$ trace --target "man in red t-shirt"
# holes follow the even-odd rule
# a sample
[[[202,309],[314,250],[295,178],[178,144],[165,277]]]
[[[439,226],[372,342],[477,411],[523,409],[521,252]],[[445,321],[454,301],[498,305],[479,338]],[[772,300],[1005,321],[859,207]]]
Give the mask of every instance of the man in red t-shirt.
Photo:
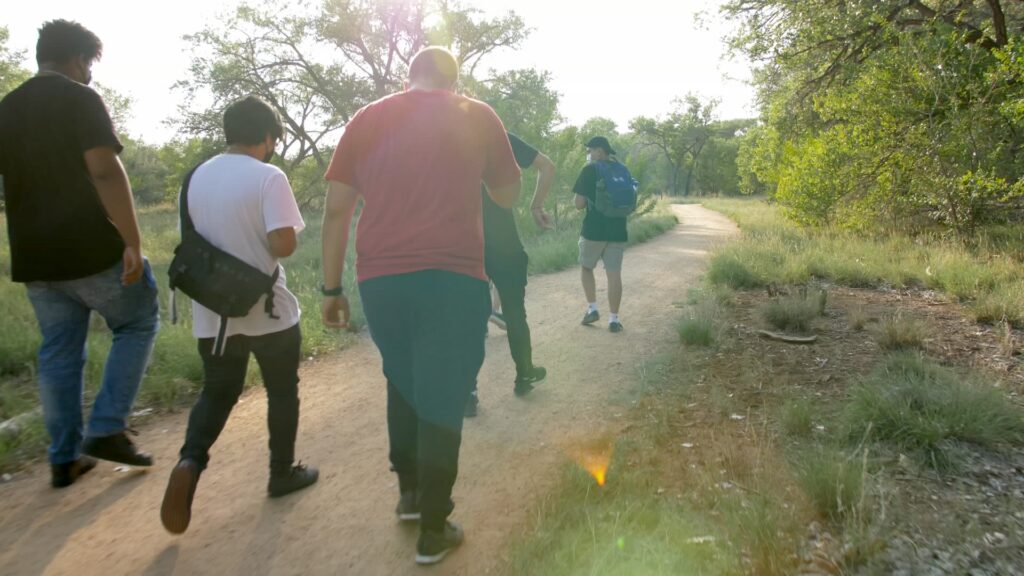
[[[400,497],[397,512],[400,520],[421,521],[416,563],[435,564],[462,541],[462,529],[447,520],[453,508],[451,493],[456,477],[464,407],[483,361],[486,324],[491,309],[485,272],[480,181],[485,183],[494,202],[506,208],[513,206],[520,191],[520,173],[502,122],[487,104],[454,94],[459,67],[451,52],[434,46],[418,53],[410,64],[409,89],[363,107],[348,123],[325,176],[329,183],[323,230],[323,320],[328,327],[346,327],[350,310],[341,285],[350,224],[359,197],[365,202],[356,229],[357,277],[365,315],[374,341],[380,351],[387,380],[390,460],[399,478]]]

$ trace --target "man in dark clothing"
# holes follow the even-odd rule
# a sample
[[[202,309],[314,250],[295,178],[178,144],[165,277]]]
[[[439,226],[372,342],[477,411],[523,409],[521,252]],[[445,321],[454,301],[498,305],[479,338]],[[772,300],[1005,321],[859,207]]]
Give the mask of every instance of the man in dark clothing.
[[[43,336],[39,353],[38,376],[45,423],[52,442],[49,449],[53,487],[66,487],[95,466],[97,458],[138,466],[151,466],[151,457],[138,451],[126,434],[127,419],[150,356],[158,327],[157,285],[142,249],[130,185],[117,153],[123,150],[101,97],[89,87],[92,63],[101,57],[102,43],[94,34],[76,22],[54,20],[40,28],[36,56],[40,71],[0,101],[0,172],[4,180],[13,281],[25,283]],[[104,318],[114,338],[83,443],[82,397],[86,342],[92,310]]]
[[[616,333],[624,330],[618,315],[622,296],[622,282],[621,271],[624,252],[628,238],[626,217],[608,217],[595,208],[596,196],[599,176],[596,163],[614,161],[614,151],[606,137],[594,137],[587,142],[588,162],[579,175],[573,189],[577,209],[586,211],[579,243],[582,286],[589,305],[581,324],[590,326],[600,318],[597,305],[594,270],[599,260],[603,261],[608,283],[608,298],[610,311],[609,330]]]
[[[493,200],[505,208],[513,207],[520,190],[520,174],[502,123],[490,106],[454,93],[459,67],[453,55],[443,48],[430,47],[416,54],[409,67],[409,89],[369,104],[352,117],[339,142],[326,175],[329,184],[323,227],[323,320],[328,327],[345,327],[350,310],[341,285],[350,225],[359,197],[364,201],[356,233],[356,269],[363,308],[372,337],[381,354],[387,385],[387,417],[391,464],[398,477],[400,495],[396,513],[401,521],[421,521],[415,559],[418,564],[436,564],[463,541],[462,529],[447,519],[455,507],[450,498],[457,474],[465,406],[484,357],[484,337],[490,305],[484,266],[480,184],[485,183]]]
[[[546,369],[533,365],[531,336],[526,316],[525,297],[528,258],[518,234],[513,210],[503,208],[492,201],[485,187],[482,191],[485,256],[485,270],[498,292],[500,309],[492,304],[492,319],[496,319],[507,332],[510,351],[516,367],[514,394],[524,396],[546,377]],[[522,168],[536,168],[539,174],[531,206],[531,211],[538,226],[545,230],[551,228],[549,217],[542,208],[555,176],[555,166],[549,158],[510,132],[508,136],[517,164]],[[466,405],[466,417],[477,416],[478,395],[475,389]]]

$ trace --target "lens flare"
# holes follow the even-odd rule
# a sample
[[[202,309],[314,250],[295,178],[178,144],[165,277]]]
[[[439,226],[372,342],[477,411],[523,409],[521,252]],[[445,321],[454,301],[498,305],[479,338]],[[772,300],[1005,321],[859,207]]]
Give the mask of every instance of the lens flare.
[[[607,474],[613,455],[613,449],[614,443],[610,440],[599,440],[580,447],[575,451],[574,458],[578,465],[593,477],[598,486],[605,486],[607,479]]]

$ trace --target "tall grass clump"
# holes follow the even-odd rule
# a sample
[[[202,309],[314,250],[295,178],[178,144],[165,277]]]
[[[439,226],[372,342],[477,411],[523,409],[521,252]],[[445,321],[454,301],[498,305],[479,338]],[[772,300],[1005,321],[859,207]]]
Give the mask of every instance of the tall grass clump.
[[[957,444],[966,443],[991,449],[1024,441],[1024,413],[1006,399],[995,389],[982,383],[967,381],[958,374],[933,362],[918,353],[906,352],[891,355],[853,390],[843,416],[851,439],[858,441],[870,432],[870,438],[899,450],[917,454],[928,464],[937,468],[944,468],[954,463],[953,455]]]
[[[925,331],[920,322],[899,312],[883,319],[879,327],[877,339],[879,344],[883,350],[894,351],[920,349],[924,347]]]
[[[775,328],[785,331],[807,332],[811,329],[813,321],[824,313],[827,300],[827,293],[823,291],[814,291],[813,293],[792,295],[775,298],[763,306],[761,310],[763,318]]]
[[[867,508],[864,504],[866,471],[862,460],[848,457],[836,449],[821,447],[801,453],[796,468],[799,483],[819,514],[833,521],[843,520],[856,513],[863,514]]]

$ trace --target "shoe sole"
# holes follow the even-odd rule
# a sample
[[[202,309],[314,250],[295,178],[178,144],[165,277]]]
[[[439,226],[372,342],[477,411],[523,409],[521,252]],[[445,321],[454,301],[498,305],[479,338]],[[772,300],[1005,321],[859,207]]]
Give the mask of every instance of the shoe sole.
[[[417,553],[415,560],[418,565],[432,565],[440,562],[451,552],[456,548],[454,547],[447,548],[434,555],[424,555]]]
[[[419,522],[421,519],[421,513],[407,513],[403,514],[399,513],[401,514],[397,514],[399,521],[404,522]]]
[[[88,461],[82,464],[76,469],[73,468],[70,473],[70,477],[66,483],[62,481],[58,482],[51,476],[51,486],[56,489],[67,488],[79,480],[83,476],[92,470],[97,466],[97,461],[89,457]]]
[[[507,331],[507,324],[503,321],[497,319],[492,316],[489,320],[490,322],[500,329]]]
[[[597,317],[592,320],[590,320],[584,319],[581,323],[582,325],[587,326],[592,325],[597,322],[600,318],[601,317]]]
[[[190,468],[177,466],[172,470],[161,508],[161,520],[166,530],[173,534],[181,534],[185,532],[190,524],[191,512],[190,494],[193,489],[194,476]]]
[[[284,491],[279,490],[275,491],[268,490],[268,498],[280,498],[307,488],[317,483],[320,475],[317,473],[310,482]]]
[[[151,467],[153,462],[151,457],[145,460],[141,460],[119,459],[115,457],[99,454],[87,447],[83,447],[82,453],[93,458],[135,467]]]

